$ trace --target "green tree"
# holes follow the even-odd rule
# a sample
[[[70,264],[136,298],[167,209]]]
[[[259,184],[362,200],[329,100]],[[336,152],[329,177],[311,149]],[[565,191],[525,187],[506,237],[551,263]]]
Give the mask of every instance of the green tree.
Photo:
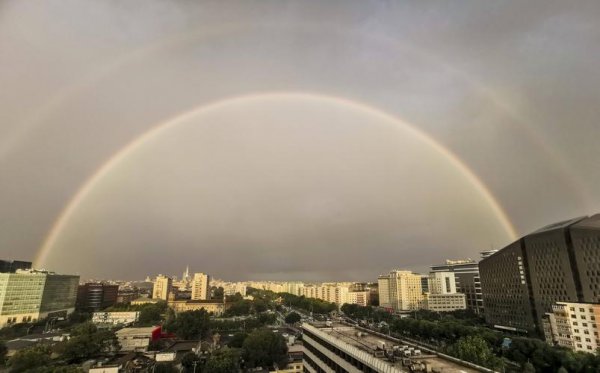
[[[535,373],[536,371],[534,365],[529,362],[527,362],[523,364],[522,368],[522,372],[525,373]]]
[[[138,323],[144,326],[152,326],[156,325],[162,321],[162,314],[167,311],[167,304],[164,302],[160,302],[154,303],[145,304],[139,307],[140,313]]]
[[[241,299],[230,304],[229,307],[225,313],[225,317],[240,316],[249,315],[251,311],[252,306],[252,302],[248,300]]]
[[[33,347],[18,351],[9,360],[8,364],[11,372],[17,373],[31,371],[37,368],[49,365],[51,361],[50,355],[51,351],[49,347],[45,345],[38,345]]]
[[[244,340],[245,340],[248,335],[247,333],[236,333],[231,339],[228,344],[229,347],[238,348],[242,348]]]
[[[301,316],[296,312],[290,312],[285,318],[285,322],[288,324],[294,324],[300,321],[301,320]]]
[[[200,339],[206,336],[209,330],[210,322],[209,314],[203,309],[179,313],[173,323],[168,325],[169,330],[173,331],[177,336],[183,339]]]
[[[8,352],[6,345],[3,341],[0,341],[0,366],[2,366],[5,364],[7,352]]]
[[[233,295],[229,295],[225,296],[225,299],[227,303],[232,303],[237,302],[243,300],[243,298],[242,296],[239,292]]]
[[[163,362],[161,363],[156,363],[152,369],[152,373],[175,373],[179,371],[170,363]]]
[[[252,309],[253,307],[255,313],[260,313],[265,312],[268,308],[268,303],[265,301],[261,299],[256,299],[252,301]]]
[[[239,353],[236,351],[228,348],[224,348],[215,352],[210,356],[202,370],[203,373],[229,373],[238,371],[239,367]]]
[[[185,372],[194,372],[194,368],[195,364],[198,367],[200,363],[200,359],[199,356],[192,352],[189,352],[182,356],[181,363]],[[200,372],[199,368],[195,371]]]
[[[494,354],[485,340],[479,336],[468,336],[460,338],[455,344],[451,345],[448,352],[453,355],[463,360],[469,361],[473,363],[491,368],[498,368],[503,362],[496,356]]]
[[[266,329],[258,329],[249,334],[243,344],[243,355],[245,360],[249,367],[272,367],[274,363],[280,366],[285,365],[287,358],[287,346],[283,337],[280,335]]]
[[[91,357],[104,353],[115,352],[119,350],[119,345],[115,333],[109,330],[99,329],[93,324],[88,322],[77,326],[71,332],[71,336],[69,340],[60,344],[56,347],[56,351],[67,361],[72,362],[80,362]]]
[[[215,299],[223,299],[224,295],[224,288],[222,287],[213,287],[212,290],[212,298]]]

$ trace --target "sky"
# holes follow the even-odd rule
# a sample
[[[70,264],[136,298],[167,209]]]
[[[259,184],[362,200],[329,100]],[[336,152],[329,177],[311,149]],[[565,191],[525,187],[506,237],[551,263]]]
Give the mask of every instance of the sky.
[[[145,1],[9,0],[0,4],[0,258],[35,261],[35,266],[89,278],[140,279],[160,273],[180,274],[185,267],[230,280],[374,281],[377,275],[399,267],[421,271],[446,259],[478,258],[480,251],[503,247],[516,238],[552,222],[600,212],[600,145],[600,69],[600,4],[596,1],[441,1]]]

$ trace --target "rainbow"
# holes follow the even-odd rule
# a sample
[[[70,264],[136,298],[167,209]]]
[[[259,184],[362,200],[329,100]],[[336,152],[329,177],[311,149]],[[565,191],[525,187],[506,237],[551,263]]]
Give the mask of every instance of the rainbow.
[[[68,224],[71,217],[79,206],[96,186],[100,180],[107,176],[114,167],[149,140],[162,134],[169,129],[195,116],[224,108],[232,104],[270,99],[287,99],[310,100],[325,103],[341,105],[366,112],[375,117],[389,122],[407,131],[428,145],[454,166],[469,183],[474,186],[492,210],[508,236],[512,239],[516,239],[517,233],[515,228],[498,201],[487,186],[482,181],[458,156],[427,134],[416,127],[390,114],[366,104],[340,97],[316,93],[300,92],[265,92],[227,98],[198,106],[158,124],[131,141],[114,154],[95,171],[84,183],[62,211],[53,224],[39,250],[34,261],[37,266],[42,267],[45,261],[58,239],[61,233]]]

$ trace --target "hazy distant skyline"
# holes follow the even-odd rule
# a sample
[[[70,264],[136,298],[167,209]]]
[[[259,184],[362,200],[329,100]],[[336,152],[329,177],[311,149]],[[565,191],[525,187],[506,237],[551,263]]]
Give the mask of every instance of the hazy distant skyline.
[[[600,57],[600,5],[596,2],[400,2],[366,1],[323,2],[249,1],[237,2],[117,1],[7,1],[0,3],[0,194],[0,258],[34,260],[45,243],[48,250],[41,265],[60,272],[78,272],[84,277],[139,279],[158,273],[179,273],[185,265],[230,280],[366,280],[394,268],[423,268],[450,258],[478,257],[478,252],[507,245],[512,239],[511,224],[519,236],[554,221],[600,212],[599,124],[600,74],[596,65]]]

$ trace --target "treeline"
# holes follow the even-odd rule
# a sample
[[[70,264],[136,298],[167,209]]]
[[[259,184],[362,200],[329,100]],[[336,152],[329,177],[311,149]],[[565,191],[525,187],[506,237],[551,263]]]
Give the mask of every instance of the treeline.
[[[18,351],[8,360],[7,364],[10,372],[36,372],[40,373],[53,372],[79,372],[77,365],[90,358],[102,355],[115,354],[120,348],[119,344],[114,332],[107,330],[99,329],[90,322],[86,322],[75,327],[71,330],[69,339],[58,343],[51,347],[45,344],[40,344]]]
[[[288,293],[283,292],[277,293],[267,290],[252,288],[247,288],[247,294],[252,296],[264,302],[267,304],[272,305],[276,302],[280,302],[284,305],[300,309],[306,312],[312,312],[315,314],[327,314],[338,309],[337,308],[336,304],[313,298],[309,298]]]
[[[303,296],[297,296],[293,294],[289,293],[278,293],[277,295],[282,298],[282,303],[287,306],[289,306],[309,312],[313,312],[315,314],[327,314],[338,309],[335,303],[330,303],[319,299],[311,298],[307,298]]]

